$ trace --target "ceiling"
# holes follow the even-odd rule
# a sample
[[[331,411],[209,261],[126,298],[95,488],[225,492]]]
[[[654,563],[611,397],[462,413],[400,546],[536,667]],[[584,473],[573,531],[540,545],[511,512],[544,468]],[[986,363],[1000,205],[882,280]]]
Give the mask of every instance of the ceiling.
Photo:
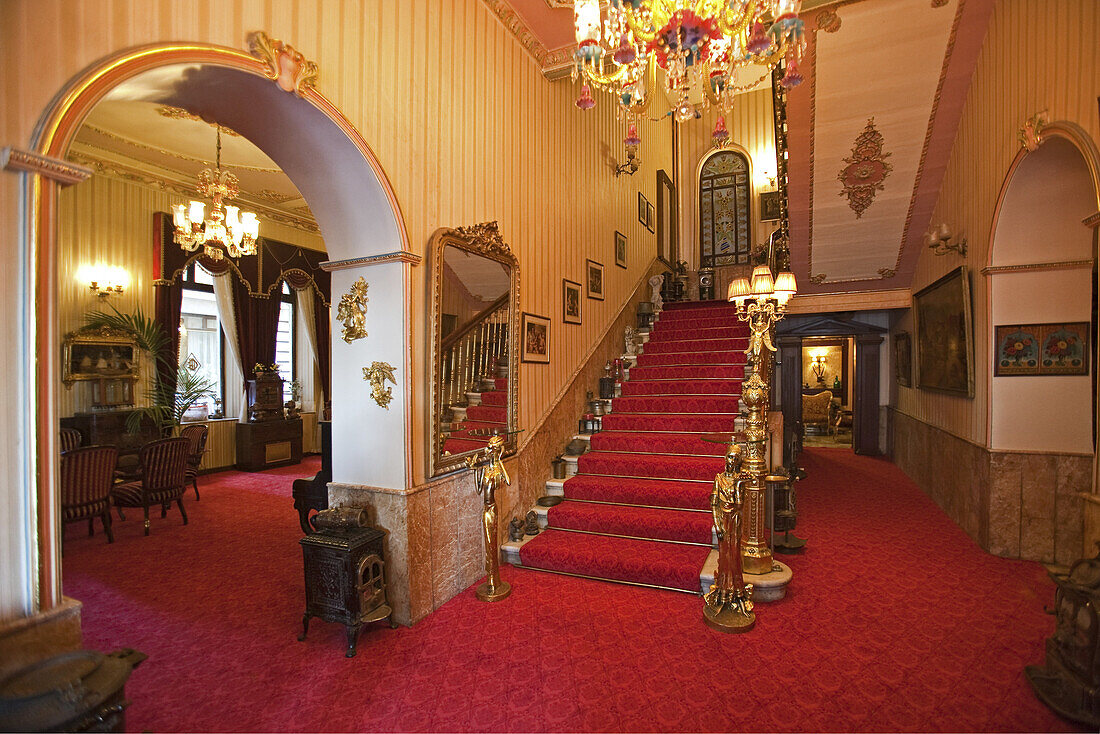
[[[801,6],[808,44],[800,67],[806,81],[788,94],[789,186],[792,264],[803,294],[908,288],[931,217],[994,0],[805,0]],[[548,79],[568,76],[574,48],[572,2],[565,0],[482,0],[540,63]],[[738,131],[731,128],[732,142],[737,142]]]
[[[90,166],[100,173],[138,181],[185,196],[197,198],[194,187],[201,169],[214,168],[217,130],[215,126],[179,108],[155,102],[121,98],[124,94],[105,99],[96,105],[78,132],[69,157],[75,161]],[[318,232],[318,227],[302,195],[278,165],[252,143],[229,128],[222,127],[221,166],[239,178],[241,193],[234,202],[267,218],[313,233]]]

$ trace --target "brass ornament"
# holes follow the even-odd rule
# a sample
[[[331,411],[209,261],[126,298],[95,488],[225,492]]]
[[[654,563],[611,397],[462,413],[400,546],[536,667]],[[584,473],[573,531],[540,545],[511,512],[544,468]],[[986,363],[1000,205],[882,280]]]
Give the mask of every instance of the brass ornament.
[[[342,339],[349,344],[358,339],[364,338],[368,335],[365,326],[368,299],[367,292],[370,285],[361,276],[339,300],[337,312],[337,320],[343,322]]]
[[[363,367],[363,379],[370,382],[372,390],[371,396],[377,405],[387,410],[392,399],[392,388],[385,387],[385,382],[387,381],[396,385],[395,374],[395,367],[385,362],[374,361],[370,368]]]
[[[299,96],[304,96],[306,92],[315,87],[318,80],[319,72],[317,64],[310,60],[291,46],[278,39],[272,38],[262,31],[254,31],[247,36],[248,52],[266,64],[265,75],[286,92],[292,92]]]
[[[459,227],[454,231],[469,243],[475,251],[486,253],[501,254],[511,256],[511,250],[500,234],[498,223],[494,221],[480,223],[467,227]]]
[[[725,471],[716,475],[711,496],[711,506],[718,542],[718,565],[714,583],[708,593],[704,595],[704,620],[710,628],[729,633],[748,632],[756,623],[751,599],[753,586],[743,580],[741,553],[742,517],[746,485],[750,483],[750,477],[742,468],[742,447],[734,442],[727,451]]]
[[[1043,138],[1043,130],[1048,123],[1047,113],[1045,110],[1036,113],[1026,120],[1022,126],[1018,129],[1018,139],[1022,148],[1029,152],[1033,152],[1037,150],[1042,142]]]
[[[495,492],[503,486],[510,484],[510,479],[501,460],[504,447],[504,437],[496,434],[489,441],[487,446],[466,459],[466,466],[474,471],[474,483],[476,492],[483,497],[483,538],[485,550],[485,565],[487,580],[476,588],[476,595],[479,600],[487,602],[499,601],[507,597],[511,592],[511,585],[500,578],[499,565],[499,543],[497,529],[497,509]]]

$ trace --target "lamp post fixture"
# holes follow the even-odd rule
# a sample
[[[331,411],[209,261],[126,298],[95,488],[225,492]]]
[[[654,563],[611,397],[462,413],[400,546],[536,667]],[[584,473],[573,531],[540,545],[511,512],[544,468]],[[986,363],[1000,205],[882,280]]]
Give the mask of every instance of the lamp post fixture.
[[[794,273],[783,271],[773,278],[769,265],[759,265],[754,269],[751,280],[743,277],[736,279],[729,284],[728,300],[736,304],[738,319],[749,323],[750,339],[746,353],[752,374],[742,385],[742,398],[748,410],[745,426],[744,472],[749,476],[745,494],[743,531],[741,548],[743,571],[748,574],[766,574],[772,572],[772,554],[766,538],[765,515],[765,477],[768,473],[767,450],[767,411],[770,401],[770,386],[775,348],[772,338],[774,324],[784,317],[788,301],[797,292]]]

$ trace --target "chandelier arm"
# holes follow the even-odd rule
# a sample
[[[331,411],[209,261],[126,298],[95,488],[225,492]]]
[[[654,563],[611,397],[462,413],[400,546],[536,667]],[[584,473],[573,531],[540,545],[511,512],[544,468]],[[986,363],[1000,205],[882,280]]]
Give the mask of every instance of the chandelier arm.
[[[718,28],[723,35],[730,37],[743,36],[748,29],[752,17],[752,13],[748,12],[748,8],[743,6],[740,11],[734,10],[728,5],[724,8],[720,9],[716,15],[716,19]],[[737,39],[743,42],[743,39]]]
[[[627,10],[625,7],[622,12],[627,24],[635,38],[640,41],[646,43],[652,42],[658,36],[658,31],[667,21],[670,14],[665,17],[663,21],[659,21],[660,14],[657,7],[651,7],[651,28],[647,29],[635,15],[633,10]]]
[[[648,109],[655,93],[657,76],[657,67],[655,59],[652,57],[648,59],[646,72],[644,72],[643,81],[645,88],[645,92],[641,103],[625,106],[628,112],[640,115],[645,113]]]
[[[614,71],[608,74],[596,70],[595,64],[586,63],[581,66],[584,76],[597,85],[608,85],[620,81],[626,73],[627,66],[620,66]]]

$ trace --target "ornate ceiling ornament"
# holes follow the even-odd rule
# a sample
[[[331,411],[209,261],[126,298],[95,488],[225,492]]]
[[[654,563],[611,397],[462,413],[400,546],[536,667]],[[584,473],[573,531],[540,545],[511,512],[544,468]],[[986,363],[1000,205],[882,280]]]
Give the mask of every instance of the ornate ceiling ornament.
[[[229,136],[240,137],[240,134],[231,129],[206,120],[200,116],[178,107],[164,105],[157,108],[156,112],[163,117],[171,119],[182,119],[204,123],[213,127],[220,127],[221,131]]]
[[[385,362],[374,361],[370,368],[363,367],[363,379],[370,382],[372,390],[371,395],[376,404],[387,410],[392,399],[392,388],[384,386],[387,381],[396,385],[395,374],[395,367]]]
[[[836,33],[841,27],[841,19],[834,8],[829,8],[817,15],[816,20],[817,29],[829,33]]]
[[[277,204],[280,204],[293,199],[301,198],[300,195],[287,194],[271,189],[261,189],[258,195],[262,198]]]
[[[505,254],[511,256],[511,250],[500,234],[497,220],[481,223],[467,227],[460,227],[455,230],[457,234],[467,240],[476,250],[487,253]]]
[[[272,38],[262,31],[254,31],[247,36],[248,51],[267,65],[266,76],[287,92],[292,92],[301,97],[309,90],[315,87],[318,80],[319,72],[317,64],[306,59],[305,56],[289,45],[280,40]]]
[[[887,279],[894,278],[897,273],[896,269],[888,268],[880,268],[877,272],[883,280]]]
[[[343,323],[342,336],[343,340],[349,344],[358,339],[368,336],[365,326],[368,299],[367,292],[370,285],[361,276],[352,286],[348,292],[341,296],[338,306],[336,318]]]
[[[821,284],[825,282],[828,276],[822,272],[818,274],[814,275],[810,278],[811,283],[816,284]]]
[[[950,0],[931,0],[931,8],[938,8],[946,6]]]
[[[1022,148],[1029,152],[1033,152],[1038,149],[1043,140],[1042,132],[1049,121],[1047,117],[1047,110],[1036,113],[1026,120],[1022,126],[1018,129],[1018,139]]]
[[[849,206],[856,214],[857,219],[873,202],[876,192],[884,189],[883,182],[892,170],[892,166],[884,160],[892,154],[883,152],[884,136],[875,128],[872,116],[854,143],[851,156],[843,159],[848,165],[838,173],[837,178],[843,187],[838,195],[847,196]]]

